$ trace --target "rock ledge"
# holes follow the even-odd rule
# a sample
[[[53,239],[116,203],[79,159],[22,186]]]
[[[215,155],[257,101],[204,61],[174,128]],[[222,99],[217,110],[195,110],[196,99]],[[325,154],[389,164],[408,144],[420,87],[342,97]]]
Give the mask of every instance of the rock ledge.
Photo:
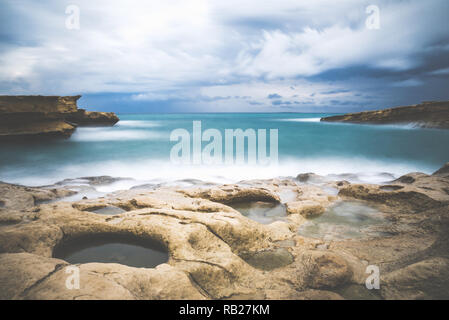
[[[83,109],[78,109],[77,105],[77,101],[81,96],[0,96],[0,140],[23,140],[33,138],[41,139],[46,138],[60,137],[65,138],[70,137],[75,130],[77,126],[86,125],[113,125],[120,120],[114,113],[98,112],[90,112]]]

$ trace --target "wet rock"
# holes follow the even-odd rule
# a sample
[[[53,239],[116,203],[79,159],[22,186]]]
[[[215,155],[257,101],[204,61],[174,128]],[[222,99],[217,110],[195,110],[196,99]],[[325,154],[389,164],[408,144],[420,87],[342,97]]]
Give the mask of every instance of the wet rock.
[[[300,214],[306,218],[309,218],[314,217],[320,215],[325,212],[325,207],[318,202],[317,201],[309,200],[302,200],[304,201],[289,202],[287,205],[287,212],[290,214]]]
[[[296,244],[295,240],[293,239],[286,239],[288,240],[284,240],[276,241],[274,242],[276,246],[284,248],[294,247]]]
[[[244,202],[240,202],[232,204],[232,208],[238,211],[243,215],[248,218],[263,224],[269,224],[279,220],[284,221],[287,215],[287,211],[285,205],[276,203],[266,202],[250,202],[248,203]]]
[[[381,300],[381,298],[379,290],[375,289],[374,288],[370,290],[363,284],[364,285],[356,284],[350,284],[336,289],[336,292],[341,295],[344,299],[349,300]]]
[[[308,272],[306,276],[306,282],[308,286],[316,289],[337,287],[347,282],[352,277],[352,271],[346,261],[338,255],[330,251],[308,250],[302,254],[302,255],[299,259],[299,263],[303,264]]]
[[[130,236],[125,237],[118,235],[111,236],[109,235],[88,235],[75,238],[69,241],[63,241],[54,248],[53,253],[53,257],[62,259],[72,264],[89,263],[93,262],[110,263],[119,263],[125,265],[141,268],[152,268],[168,261],[168,254],[166,248],[156,241],[143,240]]]
[[[132,180],[129,178],[119,178],[108,176],[94,176],[90,177],[82,177],[78,179],[87,180],[89,184],[95,186],[108,185],[119,181],[126,180]]]
[[[119,300],[138,299],[193,299],[200,300],[205,298],[198,291],[185,273],[165,264],[153,269],[142,269],[129,267],[117,264],[108,264],[92,263],[80,265],[80,288],[76,290],[68,290],[66,286],[67,277],[74,271],[66,272],[68,264],[62,260],[44,257],[26,253],[19,254],[0,254],[0,298],[5,299],[65,299],[69,300],[84,299],[115,299]]]
[[[0,141],[13,141],[20,140],[25,141],[35,139],[62,138],[68,138],[72,135],[76,128],[76,126],[63,120],[48,120],[46,121],[42,121],[35,123],[26,123],[14,124],[10,123],[6,124],[0,124]]]
[[[320,239],[327,241],[347,239],[356,239],[378,237],[383,236],[388,227],[389,223],[385,218],[385,215],[377,209],[365,203],[357,201],[343,201],[337,203],[330,207],[320,216],[312,219],[303,224],[299,227],[298,234],[308,237]]]
[[[188,189],[182,192],[190,197],[207,199],[216,202],[228,204],[242,202],[254,202],[258,201],[265,202],[280,202],[279,196],[269,190],[264,189],[260,188],[250,187],[243,187],[235,186],[229,185],[231,186],[224,186],[220,188],[215,187],[207,189]]]
[[[127,211],[118,207],[112,206],[107,206],[102,208],[101,208],[90,211],[90,212],[98,214],[107,215],[115,215],[124,213]]]
[[[74,113],[73,113],[67,117],[68,121],[75,123],[79,125],[113,125],[119,121],[119,119],[114,112],[95,112],[87,111],[83,109],[79,109]]]
[[[36,188],[4,183],[0,182],[0,200],[2,204],[2,208],[12,210],[22,210],[29,209],[37,204],[76,194],[76,192],[65,188],[53,188],[49,189],[45,188]]]
[[[449,178],[449,162],[448,162],[441,168],[432,174],[432,175],[437,176],[443,177],[445,178]]]
[[[156,184],[144,184],[140,185],[134,186],[129,189],[133,190],[152,190],[158,187],[160,185]]]
[[[403,186],[393,185],[382,185],[381,187],[380,185],[380,190],[385,191],[395,191],[403,189]]]
[[[397,180],[395,185],[389,186],[388,190],[383,190],[383,186],[371,185],[365,185],[355,184],[340,188],[339,195],[352,198],[376,202],[404,211],[410,211],[417,212],[443,206],[449,203],[449,194],[445,191],[449,186],[449,180],[435,176],[430,176],[419,173],[414,174],[409,174]],[[400,183],[401,179],[406,182]]]
[[[50,259],[40,256],[27,253],[18,253],[16,254],[0,254],[0,299],[21,299],[25,298],[27,293],[35,284],[51,275],[57,270],[67,264],[66,262],[56,259]]]
[[[344,180],[340,181],[337,181],[335,184],[336,187],[341,188],[339,187],[344,187],[350,185],[350,183],[348,181]]]
[[[20,223],[23,220],[24,216],[19,212],[11,212],[13,211],[5,212],[1,212],[0,210],[0,225],[12,225]]]
[[[241,256],[244,260],[252,266],[259,269],[264,270],[271,270],[285,266],[293,263],[294,259],[292,255],[287,249],[283,248],[276,248],[278,249],[266,250],[257,252],[249,253],[242,253]]]
[[[299,182],[304,182],[302,183],[309,182],[321,182],[323,181],[323,177],[320,176],[313,173],[301,173],[303,174],[298,174],[296,178]]]
[[[312,186],[302,186],[300,189],[299,195],[297,196],[295,201],[291,201],[286,203],[287,209],[288,214],[299,214],[306,218],[310,218],[321,215],[325,210],[329,206],[336,200],[335,196],[330,195],[320,187]]]
[[[321,290],[308,290],[306,291],[300,292],[295,296],[295,300],[345,300],[342,296],[337,293],[329,291]]]
[[[0,296],[5,299],[230,299],[234,298],[293,299],[339,299],[358,295],[355,286],[362,286],[366,278],[365,269],[367,265],[378,265],[381,270],[382,298],[397,298],[444,297],[447,274],[449,266],[447,262],[449,221],[446,189],[448,182],[447,178],[415,173],[411,183],[392,182],[385,187],[364,184],[343,186],[340,196],[329,195],[325,189],[314,185],[300,185],[279,179],[248,181],[243,185],[217,185],[203,188],[157,187],[151,190],[131,190],[119,191],[101,198],[67,202],[51,202],[64,192],[56,188],[30,188],[0,183],[0,200],[4,204],[0,211]],[[367,239],[352,236],[347,239],[315,239],[307,235],[296,235],[297,230],[304,224],[323,218],[327,214],[307,220],[298,213],[292,213],[284,220],[265,225],[252,221],[228,205],[234,205],[235,201],[266,201],[279,206],[281,197],[287,204],[305,201],[315,201],[327,209],[343,200],[366,198],[366,204],[381,207],[388,220],[388,230],[380,229],[378,236]],[[110,263],[80,263],[81,290],[67,290],[65,286],[67,261],[53,258],[56,248],[70,241],[97,235],[106,235],[112,239],[137,239],[139,243],[151,240],[157,241],[165,246],[169,254],[168,261],[153,268],[138,268],[127,266],[127,256],[119,255]],[[90,211],[112,207],[120,208],[120,214],[112,215],[95,214]],[[345,208],[342,212],[348,220],[363,209],[355,212]],[[362,214],[353,223],[370,222],[370,228],[376,227]]]
[[[411,184],[415,182],[417,180],[411,175],[405,175],[395,180],[395,182],[407,184]]]

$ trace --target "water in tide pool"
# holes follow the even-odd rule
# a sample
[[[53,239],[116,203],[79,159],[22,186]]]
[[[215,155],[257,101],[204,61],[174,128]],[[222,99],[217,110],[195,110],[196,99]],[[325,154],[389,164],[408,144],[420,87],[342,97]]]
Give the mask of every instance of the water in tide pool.
[[[224,113],[220,114],[160,114],[120,115],[121,121],[113,127],[92,127],[78,128],[70,139],[20,145],[14,144],[2,144],[0,156],[0,181],[30,185],[47,185],[69,178],[104,175],[134,178],[114,184],[115,188],[124,189],[140,184],[185,181],[192,179],[208,182],[226,183],[235,182],[245,179],[295,176],[300,173],[311,172],[323,175],[349,173],[361,181],[378,183],[412,171],[430,173],[436,170],[449,160],[449,130],[423,129],[397,125],[365,125],[318,122],[326,114],[237,114]],[[279,164],[270,166],[244,165],[237,166],[177,165],[170,163],[170,151],[175,143],[169,140],[171,131],[180,127],[192,132],[193,120],[200,120],[203,130],[214,128],[220,130],[223,136],[225,129],[279,129]]]

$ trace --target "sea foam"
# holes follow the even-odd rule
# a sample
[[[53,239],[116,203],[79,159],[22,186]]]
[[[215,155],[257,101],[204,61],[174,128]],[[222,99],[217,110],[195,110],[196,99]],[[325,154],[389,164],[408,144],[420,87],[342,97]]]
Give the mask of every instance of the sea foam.
[[[262,166],[258,165],[175,165],[163,160],[113,161],[95,162],[65,165],[55,167],[51,174],[43,174],[35,173],[31,175],[20,172],[9,171],[5,180],[9,182],[27,185],[49,185],[67,178],[75,179],[81,176],[97,176],[106,175],[116,177],[132,178],[131,179],[118,181],[112,184],[97,187],[97,191],[106,192],[128,189],[138,185],[147,184],[158,184],[185,185],[184,181],[195,179],[207,183],[236,183],[243,180],[260,179],[269,179],[279,177],[295,177],[299,174],[311,172],[336,180],[344,179],[353,182],[384,183],[409,172],[418,171],[430,173],[429,168],[420,167],[410,164],[396,164],[360,158],[311,158],[307,159],[290,159],[275,165]]]
[[[145,130],[111,130],[108,128],[102,128],[80,128],[75,132],[71,138],[72,141],[84,142],[107,141],[115,141],[138,140],[156,140],[161,139],[161,140],[165,137],[158,132],[151,131]]]

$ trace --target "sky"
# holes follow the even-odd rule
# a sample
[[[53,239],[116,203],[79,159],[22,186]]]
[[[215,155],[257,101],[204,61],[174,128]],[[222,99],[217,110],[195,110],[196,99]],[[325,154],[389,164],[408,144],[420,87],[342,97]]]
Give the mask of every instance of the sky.
[[[142,112],[350,112],[413,104],[432,100],[449,100],[449,1],[445,0],[287,0],[266,1],[254,0],[163,0],[130,0],[124,1],[102,0],[1,0],[0,5],[0,95],[83,95],[78,104],[90,110],[137,113]]]

